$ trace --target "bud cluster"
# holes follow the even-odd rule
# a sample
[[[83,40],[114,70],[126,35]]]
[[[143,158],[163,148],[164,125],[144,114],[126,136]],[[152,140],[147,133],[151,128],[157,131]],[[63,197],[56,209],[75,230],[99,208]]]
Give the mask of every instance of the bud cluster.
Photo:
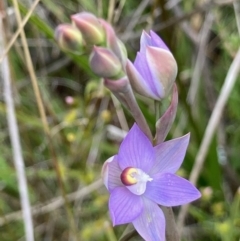
[[[55,33],[55,38],[59,45],[63,51],[68,52],[75,54],[80,54],[87,53],[91,52],[89,56],[89,63],[92,70],[95,74],[103,78],[118,79],[124,76],[123,70],[127,59],[127,52],[124,45],[121,41],[116,35],[114,30],[111,25],[104,20],[99,18],[92,14],[87,12],[81,12],[71,16],[72,24],[62,24],[57,27]]]
[[[140,50],[137,54],[135,61],[133,63],[127,59],[127,52],[125,46],[117,36],[112,26],[103,19],[97,17],[91,13],[85,12],[81,12],[71,16],[72,24],[62,24],[57,27],[55,34],[55,38],[62,50],[77,55],[85,53],[89,56],[89,65],[93,73],[104,79],[104,84],[120,101],[124,105],[130,110],[136,122],[146,135],[151,139],[152,135],[150,130],[134,96],[133,90],[139,94],[155,100],[160,101],[172,93],[172,101],[167,111],[159,120],[156,124],[156,129],[159,134],[156,140],[164,140],[167,134],[175,117],[177,105],[177,90],[174,84],[177,73],[177,64],[172,54],[169,49],[158,35],[151,30],[149,34],[143,31],[140,42]]]
[[[156,100],[160,100],[168,96],[171,92],[177,73],[177,64],[172,54],[168,48],[158,35],[152,31],[150,31],[150,35],[143,31],[140,43],[140,49],[134,62],[127,60],[127,52],[125,46],[117,36],[112,26],[103,19],[97,17],[91,13],[85,12],[81,12],[71,16],[72,24],[62,24],[58,26],[55,33],[55,37],[59,45],[63,51],[70,52],[76,54],[87,53],[88,55],[90,49],[89,60],[89,64],[92,71],[98,76],[110,80],[119,80],[126,76],[132,87],[136,92],[142,95]]]

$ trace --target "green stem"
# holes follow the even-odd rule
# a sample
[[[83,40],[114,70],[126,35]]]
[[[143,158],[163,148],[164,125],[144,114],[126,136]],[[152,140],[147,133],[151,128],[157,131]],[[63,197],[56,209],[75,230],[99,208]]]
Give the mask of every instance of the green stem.
[[[126,87],[125,85],[124,92],[113,92],[116,97],[124,104],[128,107],[132,115],[140,129],[144,132],[151,142],[152,142],[153,139],[152,134],[144,116],[138,104],[134,95],[130,84],[128,83]]]
[[[159,101],[155,100],[154,103],[155,109],[156,123],[158,121],[160,117],[160,113],[161,103]]]

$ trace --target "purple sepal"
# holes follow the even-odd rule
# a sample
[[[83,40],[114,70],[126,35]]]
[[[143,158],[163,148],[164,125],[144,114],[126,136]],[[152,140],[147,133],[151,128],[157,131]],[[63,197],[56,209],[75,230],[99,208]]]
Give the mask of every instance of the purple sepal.
[[[131,167],[138,168],[145,172],[148,172],[153,165],[153,164],[155,160],[155,152],[153,147],[151,143],[147,137],[140,129],[135,123],[125,138],[120,146],[118,156],[118,160],[120,168],[123,170],[128,167]]]
[[[188,181],[185,179],[175,175],[176,174],[168,173],[159,173],[153,176],[153,181],[147,183],[147,188],[145,192],[144,196],[157,203],[164,206],[169,207],[182,205],[193,201],[197,199],[201,196],[200,192]]]
[[[126,66],[126,71],[130,82],[135,91],[140,94],[147,97],[152,98],[157,100],[158,98],[158,96],[154,90],[154,86],[146,81],[148,80],[146,79],[140,74],[136,68],[132,63],[132,62],[128,60]],[[136,60],[137,62],[137,59]]]
[[[184,159],[186,152],[188,144],[189,144],[190,134],[185,134],[187,135],[174,139],[170,140],[166,142],[161,143],[158,145],[154,147],[156,154],[156,160],[150,172],[151,176],[157,173],[175,173],[180,167]]]
[[[116,154],[115,156],[114,156],[110,158],[106,161],[105,162],[102,168],[102,177],[104,184],[110,193],[115,187],[123,186],[123,185],[120,179],[120,176],[122,171],[119,166],[118,163],[117,158],[118,158]]]
[[[148,199],[144,198],[144,209],[142,213],[133,222],[133,224],[138,233],[147,241],[165,241],[165,219],[164,215],[162,211],[158,206],[157,204]]]
[[[139,196],[133,194],[125,187],[117,187],[111,192],[109,202],[109,208],[112,221],[114,226],[131,222],[137,218],[140,215],[144,208],[142,198]]]

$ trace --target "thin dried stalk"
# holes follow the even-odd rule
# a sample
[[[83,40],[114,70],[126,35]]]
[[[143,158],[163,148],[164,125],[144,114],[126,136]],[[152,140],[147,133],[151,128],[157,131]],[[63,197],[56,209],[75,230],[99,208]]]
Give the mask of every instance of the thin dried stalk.
[[[19,6],[17,0],[13,0],[13,2],[17,19],[20,30],[20,33],[24,51],[26,62],[33,88],[37,103],[41,118],[43,125],[44,130],[49,142],[49,146],[55,171],[57,176],[58,183],[62,193],[62,195],[65,201],[65,207],[70,227],[73,233],[77,240],[77,229],[74,220],[73,215],[68,204],[64,183],[62,179],[60,168],[55,150],[52,143],[52,137],[51,139],[50,129],[48,124],[46,115],[38,84],[31,57],[28,47],[27,42],[26,36],[24,30],[24,28],[20,28],[21,26],[22,21],[20,13]]]
[[[239,35],[240,37],[240,4],[239,0],[234,0],[233,3],[235,15],[237,26]]]
[[[21,147],[18,127],[15,112],[14,103],[12,95],[10,73],[7,55],[3,60],[1,64],[1,73],[3,82],[4,100],[5,98],[7,119],[9,129],[9,133],[12,147],[13,157],[15,167],[17,175],[19,193],[20,195],[20,199],[24,224],[26,241],[34,241],[34,229],[32,220],[30,203],[29,198],[27,185],[27,181],[25,173],[25,167]],[[3,24],[1,16],[0,17],[0,48],[4,46],[4,35]],[[0,49],[0,53],[2,53],[4,49]]]
[[[2,62],[4,58],[7,54],[15,42],[20,33],[28,21],[31,16],[33,12],[37,6],[40,0],[35,0],[35,1],[30,9],[27,13],[25,17],[21,23],[19,27],[15,33],[12,38],[9,42],[9,43],[6,47],[0,58],[0,63]]]
[[[204,135],[203,139],[196,157],[192,171],[189,178],[190,182],[196,185],[196,183],[203,167],[204,162],[212,140],[215,133],[217,127],[220,121],[220,119],[227,101],[232,90],[238,75],[240,71],[240,47],[230,67],[228,72],[224,83],[222,87],[221,92],[214,109],[210,118],[206,129]],[[188,209],[189,205],[184,205],[186,206],[182,206],[178,218],[178,224],[180,232],[183,228],[184,222]]]
[[[62,196],[60,196],[52,199],[43,204],[38,204],[34,206],[31,208],[33,216],[37,216],[45,214],[52,212],[61,207],[64,206],[64,200]],[[103,186],[102,180],[100,179],[96,181],[87,186],[80,189],[79,190],[74,192],[67,195],[66,196],[69,202],[72,202],[79,199],[82,199],[87,196],[94,191],[99,189],[99,188]],[[0,226],[3,226],[11,222],[20,220],[23,218],[22,215],[22,211],[18,211],[11,213],[4,216],[5,217],[0,217]]]
[[[205,61],[206,61],[206,55],[205,51],[206,47],[213,21],[213,14],[210,12],[208,12],[205,19],[203,26],[201,30],[199,46],[197,57],[191,81],[191,84],[188,95],[188,100],[193,110],[199,88],[199,86]]]
[[[108,13],[108,17],[107,21],[110,23],[111,23],[113,18],[114,14],[115,0],[110,0],[109,2]]]

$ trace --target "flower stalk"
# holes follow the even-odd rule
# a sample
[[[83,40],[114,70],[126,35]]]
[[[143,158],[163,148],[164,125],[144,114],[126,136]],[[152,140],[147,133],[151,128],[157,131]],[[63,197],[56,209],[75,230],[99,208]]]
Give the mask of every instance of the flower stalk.
[[[143,114],[137,102],[130,84],[128,79],[125,77],[123,78],[115,81],[106,79],[104,80],[104,84],[107,88],[111,90],[113,94],[117,97],[119,101],[127,107],[131,113],[134,119],[140,128],[145,134],[152,143],[152,141],[153,137],[149,127]]]

